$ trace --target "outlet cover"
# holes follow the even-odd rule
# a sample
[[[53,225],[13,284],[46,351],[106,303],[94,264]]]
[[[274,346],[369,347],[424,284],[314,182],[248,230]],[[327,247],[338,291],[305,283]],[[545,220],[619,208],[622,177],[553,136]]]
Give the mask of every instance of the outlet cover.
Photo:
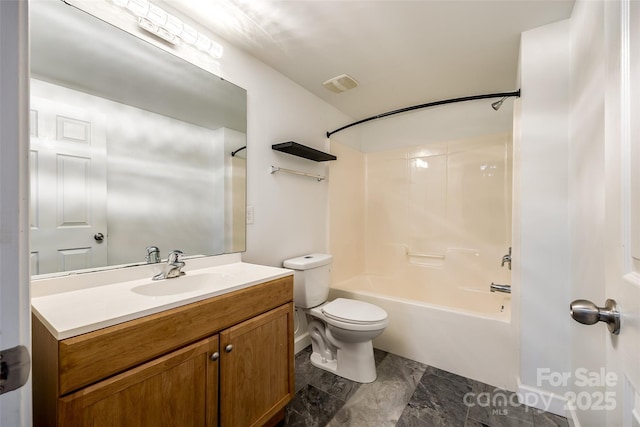
[[[253,206],[247,206],[246,213],[246,223],[249,225],[254,223],[254,210]]]

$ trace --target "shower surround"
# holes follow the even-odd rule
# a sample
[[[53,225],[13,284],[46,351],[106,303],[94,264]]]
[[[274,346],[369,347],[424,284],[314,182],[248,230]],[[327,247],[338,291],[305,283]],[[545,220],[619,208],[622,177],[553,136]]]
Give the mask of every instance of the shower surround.
[[[472,378],[514,390],[516,373],[515,336],[511,322],[510,295],[489,292],[490,283],[510,284],[510,270],[500,262],[511,246],[512,149],[510,134],[500,134],[364,154],[332,141],[332,150],[340,160],[331,165],[329,185],[330,215],[330,251],[334,256],[332,297],[346,297],[364,300],[379,305],[389,313],[389,328],[373,343],[376,347]]]

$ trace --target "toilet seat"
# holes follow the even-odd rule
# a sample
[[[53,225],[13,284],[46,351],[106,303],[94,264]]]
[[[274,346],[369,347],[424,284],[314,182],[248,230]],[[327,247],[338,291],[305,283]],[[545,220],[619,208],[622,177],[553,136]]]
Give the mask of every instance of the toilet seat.
[[[366,302],[341,298],[337,299],[322,306],[321,310],[326,317],[335,320],[343,322],[363,325],[381,322],[387,320],[387,314],[384,310],[377,306]]]
[[[351,331],[376,331],[385,329],[388,324],[387,313],[381,308],[371,304],[360,301],[340,298],[336,300],[308,310],[307,312],[313,316],[319,318],[328,324],[334,327]],[[334,305],[331,304],[339,300],[343,300]],[[327,305],[329,313],[325,311]],[[376,320],[366,320],[368,319],[378,319]]]

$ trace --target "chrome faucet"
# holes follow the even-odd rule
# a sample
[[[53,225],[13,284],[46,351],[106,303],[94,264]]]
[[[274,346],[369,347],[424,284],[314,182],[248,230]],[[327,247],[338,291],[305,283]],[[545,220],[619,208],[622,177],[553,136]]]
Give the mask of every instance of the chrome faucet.
[[[174,278],[179,277],[186,274],[180,270],[185,266],[185,262],[181,260],[183,252],[179,250],[175,250],[168,254],[167,264],[165,264],[162,271],[152,277],[152,280],[158,280]]]
[[[150,264],[153,263],[159,263],[161,260],[159,248],[155,246],[149,246],[146,248],[147,254],[145,258],[146,263]]]
[[[496,284],[492,282],[490,286],[490,291],[492,292],[511,293],[511,285]]]
[[[509,250],[508,254],[507,254],[502,257],[501,266],[502,267],[504,267],[505,263],[508,263],[508,269],[511,270],[511,263],[512,259],[511,256],[512,252],[512,248],[510,247],[509,246]]]

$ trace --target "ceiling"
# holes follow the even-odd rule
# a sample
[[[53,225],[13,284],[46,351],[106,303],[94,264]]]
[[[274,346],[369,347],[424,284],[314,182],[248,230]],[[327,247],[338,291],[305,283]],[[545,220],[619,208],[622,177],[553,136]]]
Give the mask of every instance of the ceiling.
[[[272,67],[353,118],[358,119],[395,109],[442,99],[516,90],[520,35],[523,31],[568,18],[573,8],[573,1],[553,0],[518,0],[486,1],[482,0],[412,1],[389,0],[385,1],[328,1],[296,0],[280,1],[248,0],[218,0],[198,1],[180,0],[171,2],[171,6]],[[359,82],[359,87],[340,94],[333,93],[323,87],[321,82],[341,74],[349,74]]]

